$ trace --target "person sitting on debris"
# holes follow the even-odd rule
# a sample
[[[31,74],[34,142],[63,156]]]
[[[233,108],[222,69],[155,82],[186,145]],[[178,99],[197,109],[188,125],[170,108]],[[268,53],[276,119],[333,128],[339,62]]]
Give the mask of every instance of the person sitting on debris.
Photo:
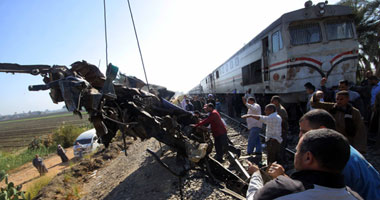
[[[349,200],[362,199],[359,195],[344,184],[344,178],[341,173],[346,164],[349,159],[350,153],[350,147],[346,138],[339,133],[331,129],[324,129],[311,130],[301,136],[296,149],[296,153],[294,159],[294,164],[296,171],[290,177],[282,175],[268,182],[264,186],[263,179],[260,173],[259,168],[255,165],[250,165],[248,172],[252,174],[247,192],[247,200],[260,199],[300,199],[304,200],[319,199],[332,199]]]
[[[40,174],[40,176],[45,175],[43,174],[48,173],[48,170],[43,162],[43,159],[41,157],[40,158],[38,154],[36,154],[35,157],[32,162],[33,166],[37,169]]]
[[[366,153],[367,149],[367,136],[365,126],[359,110],[352,106],[349,102],[349,95],[348,91],[341,91],[336,94],[336,103],[328,102],[319,102],[315,95],[311,98],[310,103],[313,108],[320,108],[324,109],[332,114],[335,118],[337,125],[336,130],[345,136],[349,141],[351,145],[357,149],[360,153]]]
[[[224,161],[223,160],[223,156],[227,151],[227,150],[232,152],[236,154],[238,158],[239,156],[240,158],[240,150],[230,145],[229,144],[229,140],[227,134],[227,130],[218,112],[214,109],[214,105],[212,103],[208,103],[206,107],[207,111],[209,112],[209,116],[194,126],[195,128],[208,124],[210,124],[211,128],[211,131],[215,141],[216,159],[220,162]]]
[[[253,150],[255,149],[255,154],[257,155],[261,155],[262,153],[262,148],[259,134],[261,133],[262,129],[262,122],[259,121],[253,118],[247,118],[246,120],[248,129],[249,131],[248,141],[247,152],[248,155],[253,154]],[[243,104],[248,108],[247,114],[261,115],[261,109],[260,105],[256,103],[255,99],[253,97],[249,97],[247,102],[246,97],[242,97]]]
[[[248,118],[250,117],[260,121],[266,124],[266,132],[267,152],[268,156],[267,163],[269,167],[271,163],[272,163],[279,160],[280,146],[282,142],[281,133],[282,135],[282,129],[281,125],[282,121],[281,117],[277,114],[276,110],[276,106],[273,104],[268,104],[265,108],[264,112],[265,112],[266,116],[260,115],[247,114],[242,116],[242,118]]]
[[[57,148],[57,153],[60,157],[62,161],[62,163],[64,163],[68,161],[68,157],[66,156],[64,148],[59,144]]]

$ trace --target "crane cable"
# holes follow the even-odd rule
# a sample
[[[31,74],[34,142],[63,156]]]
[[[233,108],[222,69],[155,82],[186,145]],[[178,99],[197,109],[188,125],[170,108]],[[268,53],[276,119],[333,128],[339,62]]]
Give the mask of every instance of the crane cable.
[[[134,30],[137,43],[138,47],[141,60],[143,69],[144,71],[144,73],[147,85],[148,91],[149,93],[150,91],[150,90],[147,76],[144,63],[142,54],[139,41],[136,29],[134,20],[130,4],[130,2],[131,1],[127,0],[129,8],[130,13],[133,26]]]
[[[150,92],[150,88],[144,63],[143,58],[139,41],[136,29],[132,12],[129,0],[127,0],[130,13],[133,26],[137,43],[141,60],[144,73],[147,87],[148,91],[149,92]],[[108,43],[107,36],[106,11],[106,0],[103,0],[104,10],[104,23],[105,37],[105,41],[106,49],[105,47],[106,57],[106,66],[108,66]]]
[[[107,33],[106,14],[106,4],[105,0],[103,0],[104,14],[104,24],[105,28],[104,26],[105,36],[105,45],[106,61],[106,68],[108,65],[108,46]]]

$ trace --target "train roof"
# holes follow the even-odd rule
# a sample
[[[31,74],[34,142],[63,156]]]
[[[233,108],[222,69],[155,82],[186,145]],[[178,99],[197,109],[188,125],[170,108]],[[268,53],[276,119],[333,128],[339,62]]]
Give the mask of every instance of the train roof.
[[[244,50],[248,46],[250,46],[255,43],[259,41],[272,30],[278,26],[282,24],[289,23],[293,21],[298,21],[314,19],[323,18],[334,16],[344,16],[353,14],[353,10],[351,7],[339,5],[325,5],[324,9],[326,11],[324,15],[320,16],[319,17],[316,13],[317,10],[319,13],[319,7],[317,7],[320,3],[316,4],[307,8],[303,8],[290,12],[284,14],[262,31],[248,43],[245,45],[229,58],[214,70],[213,72],[226,63],[237,54]]]

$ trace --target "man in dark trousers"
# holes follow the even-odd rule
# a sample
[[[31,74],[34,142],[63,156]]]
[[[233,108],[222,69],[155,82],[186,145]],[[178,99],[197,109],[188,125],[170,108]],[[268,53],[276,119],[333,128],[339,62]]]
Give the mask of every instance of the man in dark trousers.
[[[40,174],[40,176],[41,176],[48,172],[48,170],[43,162],[42,158],[38,157],[40,156],[36,154],[35,157],[32,162],[34,167],[37,169]]]
[[[209,112],[209,116],[194,126],[197,127],[205,125],[210,124],[211,127],[211,131],[215,141],[216,159],[220,162],[222,162],[224,153],[228,150],[234,153],[239,157],[240,157],[240,150],[233,147],[233,146],[229,145],[229,140],[227,134],[227,130],[219,114],[212,103],[210,103],[206,105],[206,111]]]

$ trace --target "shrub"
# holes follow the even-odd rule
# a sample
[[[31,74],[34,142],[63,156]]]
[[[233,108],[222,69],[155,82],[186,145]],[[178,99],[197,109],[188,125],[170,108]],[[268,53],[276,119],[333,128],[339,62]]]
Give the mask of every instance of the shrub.
[[[5,187],[0,187],[0,200],[14,200],[18,199],[19,200],[23,200],[30,199],[30,197],[29,195],[27,199],[23,191],[21,191],[21,185],[15,186],[13,182],[8,182],[8,174],[6,174],[4,170],[1,170],[0,173],[0,182],[3,180],[5,180]]]
[[[80,127],[72,125],[66,125],[68,126],[63,125],[55,131],[53,135],[53,139],[56,144],[60,144],[65,148],[72,146],[76,138],[83,132],[88,129],[85,127]]]

